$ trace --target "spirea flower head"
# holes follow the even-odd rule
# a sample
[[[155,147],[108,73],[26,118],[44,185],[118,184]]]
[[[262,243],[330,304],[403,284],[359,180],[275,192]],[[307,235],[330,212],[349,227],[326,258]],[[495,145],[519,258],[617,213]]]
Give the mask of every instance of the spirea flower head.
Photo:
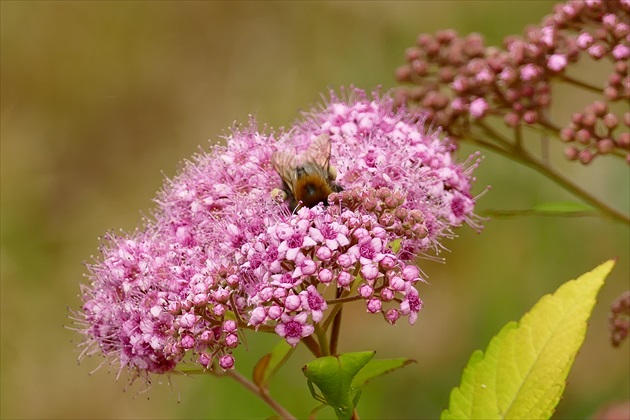
[[[214,145],[209,152],[200,152],[172,179],[167,180],[157,198],[152,217],[143,228],[130,235],[108,235],[99,260],[89,265],[89,283],[82,288],[83,307],[74,316],[79,331],[85,335],[85,354],[101,353],[136,373],[168,373],[182,361],[193,361],[209,369],[231,369],[236,364],[232,352],[240,343],[241,329],[276,333],[293,346],[314,333],[316,327],[326,321],[332,306],[363,300],[367,312],[380,315],[391,324],[404,317],[413,325],[423,304],[415,287],[424,280],[416,257],[439,253],[442,239],[452,237],[454,228],[466,223],[479,230],[475,222],[471,172],[479,162],[476,154],[464,164],[454,162],[452,145],[403,109],[394,110],[393,99],[353,88],[340,97],[333,92],[321,109],[314,109],[285,132],[267,134],[258,130],[254,121],[244,128],[234,127],[224,146]],[[318,136],[327,135],[331,144],[330,164],[335,168],[341,191],[330,194],[328,201],[311,208],[300,206],[293,212],[271,192],[283,185],[271,162],[274,151],[301,153]]]

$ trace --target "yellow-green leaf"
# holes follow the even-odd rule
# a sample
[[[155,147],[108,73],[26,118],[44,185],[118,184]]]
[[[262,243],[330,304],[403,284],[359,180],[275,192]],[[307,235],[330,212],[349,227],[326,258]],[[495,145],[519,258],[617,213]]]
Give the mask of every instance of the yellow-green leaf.
[[[485,353],[477,351],[472,355],[462,377],[460,386],[452,390],[448,409],[442,413],[442,419],[457,419],[550,418],[564,390],[566,378],[585,336],[587,324],[599,290],[614,265],[614,261],[608,261],[592,271],[562,285],[554,294],[545,296],[538,301],[531,311],[524,315],[519,323],[510,322],[491,340]]]

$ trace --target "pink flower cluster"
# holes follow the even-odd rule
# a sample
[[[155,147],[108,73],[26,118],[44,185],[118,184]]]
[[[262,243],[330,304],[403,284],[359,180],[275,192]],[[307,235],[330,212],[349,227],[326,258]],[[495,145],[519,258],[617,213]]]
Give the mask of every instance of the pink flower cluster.
[[[560,129],[549,119],[554,82],[561,81],[599,93],[602,101],[627,103],[630,98],[630,84],[628,61],[630,54],[630,3],[626,0],[571,0],[555,6],[554,13],[544,18],[541,24],[527,28],[523,37],[511,36],[504,39],[504,49],[485,46],[483,38],[477,34],[461,37],[451,30],[440,31],[434,36],[426,34],[419,35],[416,47],[409,48],[406,53],[407,64],[397,70],[396,77],[400,81],[411,85],[398,91],[397,102],[412,105],[416,104],[429,120],[442,127],[455,139],[466,138],[472,124],[481,123],[489,117],[499,117],[508,128],[537,125],[543,131],[560,133]],[[608,117],[608,125],[596,129],[591,121],[595,119],[588,106],[585,114],[576,113],[563,132],[562,141],[574,143],[567,147],[566,157],[586,164],[599,155],[617,153],[625,155],[630,163],[630,143],[627,136],[628,124],[618,130],[613,130],[628,119]],[[603,86],[593,86],[573,78],[568,68],[585,57],[609,62],[611,71]]]
[[[362,299],[369,313],[380,314],[392,325],[402,316],[414,323],[423,304],[414,285],[423,280],[414,259],[420,255],[439,252],[441,238],[453,236],[452,229],[466,222],[476,228],[470,174],[478,163],[478,158],[463,164],[453,162],[453,147],[436,132],[426,133],[422,123],[402,110],[395,111],[392,99],[374,94],[371,98],[362,90],[352,89],[344,99],[333,94],[322,110],[314,110],[278,138],[259,131],[253,121],[245,128],[234,128],[225,146],[216,146],[195,156],[174,179],[168,180],[156,199],[156,208],[146,226],[129,235],[108,235],[101,249],[103,258],[89,265],[90,284],[82,286],[84,306],[74,316],[79,331],[84,334],[85,355],[99,353],[118,360],[121,366],[138,374],[170,372],[189,355],[204,367],[232,368],[235,362],[231,351],[240,344],[239,329],[274,332],[294,346],[324,322],[331,306]],[[292,213],[271,194],[282,182],[270,163],[275,150],[304,151],[315,137],[327,133],[332,143],[331,163],[337,170],[342,192],[330,194],[327,206],[302,207]]]

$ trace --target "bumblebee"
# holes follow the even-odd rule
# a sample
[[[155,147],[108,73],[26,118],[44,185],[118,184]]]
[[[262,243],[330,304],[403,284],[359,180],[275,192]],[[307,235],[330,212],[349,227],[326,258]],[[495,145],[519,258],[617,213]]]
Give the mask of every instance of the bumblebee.
[[[335,183],[336,171],[334,167],[330,166],[331,146],[329,135],[322,134],[316,138],[305,152],[297,156],[291,153],[277,151],[272,154],[271,159],[272,165],[283,181],[282,190],[286,202],[291,211],[295,210],[299,205],[313,207],[320,203],[327,205],[327,198],[331,193],[343,191],[341,186]]]

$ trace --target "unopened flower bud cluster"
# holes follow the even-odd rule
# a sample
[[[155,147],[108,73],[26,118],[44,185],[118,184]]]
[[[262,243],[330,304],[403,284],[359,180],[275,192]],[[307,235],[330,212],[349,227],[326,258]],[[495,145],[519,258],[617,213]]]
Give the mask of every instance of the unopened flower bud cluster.
[[[611,111],[593,112],[590,108],[608,108],[610,104],[618,103],[626,109],[630,94],[628,63],[630,56],[630,2],[626,0],[570,0],[555,7],[552,15],[545,17],[541,24],[527,28],[524,37],[510,36],[504,39],[504,49],[486,47],[482,35],[472,34],[462,38],[453,30],[440,31],[434,35],[422,34],[417,38],[417,46],[408,49],[406,53],[407,64],[397,69],[397,80],[410,85],[398,90],[397,103],[417,107],[429,120],[442,127],[454,138],[465,138],[472,124],[481,123],[491,117],[501,118],[506,127],[534,126],[559,135],[561,129],[549,119],[554,83],[561,82],[584,87],[579,81],[574,80],[571,67],[586,58],[607,62],[610,73],[600,86],[586,86],[590,91],[594,91],[601,96],[581,114],[576,114],[570,122],[562,123],[562,140],[573,144],[567,146],[565,154],[569,159],[588,164],[597,156],[611,153],[622,154],[630,162],[627,117]],[[601,119],[601,129],[594,128],[597,119]]]

